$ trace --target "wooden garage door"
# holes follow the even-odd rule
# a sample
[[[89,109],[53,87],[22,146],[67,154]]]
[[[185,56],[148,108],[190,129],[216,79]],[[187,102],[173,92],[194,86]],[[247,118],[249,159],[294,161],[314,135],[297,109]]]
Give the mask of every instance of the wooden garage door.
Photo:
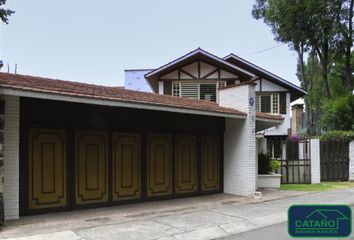
[[[196,192],[198,188],[197,179],[197,155],[196,136],[176,136],[175,143],[175,190],[177,194]]]
[[[113,151],[112,158],[113,163],[112,164],[113,168],[112,173],[112,184],[113,200],[115,201],[136,199],[140,198],[141,194],[140,179],[141,162],[140,143],[140,135],[136,134],[118,133],[113,134],[113,140],[112,147]]]
[[[147,141],[147,196],[157,196],[172,195],[172,163],[171,165],[172,156],[171,145],[172,139],[170,135],[149,135]]]
[[[202,138],[201,142],[202,154],[202,192],[212,191],[216,191],[220,189],[220,142],[218,137],[214,136],[207,136]]]
[[[66,139],[65,132],[60,130],[38,129],[29,129],[29,161],[28,168],[29,172],[28,184],[29,188],[28,203],[29,209],[37,209],[61,207],[65,207],[67,203],[66,174]]]
[[[75,183],[76,197],[76,204],[80,205],[85,204],[108,202],[108,139],[106,134],[102,132],[77,132],[76,135],[76,172]]]

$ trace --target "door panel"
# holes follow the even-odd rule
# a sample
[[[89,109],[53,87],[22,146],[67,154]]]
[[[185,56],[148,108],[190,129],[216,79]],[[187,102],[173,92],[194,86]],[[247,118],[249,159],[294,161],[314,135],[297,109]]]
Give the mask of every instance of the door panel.
[[[186,193],[196,192],[198,187],[197,180],[197,156],[196,137],[192,136],[176,136],[175,145],[175,174],[176,178],[175,185],[176,183],[175,190],[177,194]]]
[[[201,145],[202,149],[202,189],[204,192],[209,191],[215,191],[220,189],[220,142],[218,137],[212,136],[202,137]]]
[[[172,158],[171,143],[171,136],[167,135],[149,135],[147,142],[147,156],[148,154],[147,163],[147,196],[159,196],[168,195],[172,194],[172,173],[171,162]]]
[[[77,132],[76,137],[76,179],[76,204],[80,205],[84,204],[108,202],[108,159],[107,152],[108,154],[107,136],[105,133],[99,132]]]
[[[140,163],[141,159],[140,148],[140,136],[137,134],[118,133],[113,135],[113,142],[112,146],[113,152],[113,165],[112,177],[113,185],[112,183],[113,199],[114,201],[135,199],[139,199],[141,195],[140,178]]]
[[[67,203],[66,174],[66,163],[67,159],[66,146],[66,137],[65,132],[60,130],[38,129],[30,129],[29,132],[29,176],[28,182],[29,186],[29,199],[28,203],[29,209],[38,209],[60,207],[65,207]]]

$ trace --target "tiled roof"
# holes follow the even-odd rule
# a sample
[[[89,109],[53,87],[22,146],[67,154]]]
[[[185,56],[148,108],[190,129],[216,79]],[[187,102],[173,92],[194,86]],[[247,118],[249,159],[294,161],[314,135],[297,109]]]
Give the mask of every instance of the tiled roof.
[[[5,88],[32,92],[53,94],[60,95],[86,98],[131,103],[151,105],[175,108],[194,110],[205,111],[205,112],[231,114],[245,116],[246,113],[230,108],[221,107],[215,103],[202,100],[195,100],[152,93],[148,93],[124,89],[117,87],[110,87],[83,83],[51,79],[24,75],[4,73],[0,73],[0,88]]]
[[[267,119],[275,120],[279,120],[280,121],[285,119],[280,115],[277,115],[260,112],[257,112],[256,115],[256,117]]]

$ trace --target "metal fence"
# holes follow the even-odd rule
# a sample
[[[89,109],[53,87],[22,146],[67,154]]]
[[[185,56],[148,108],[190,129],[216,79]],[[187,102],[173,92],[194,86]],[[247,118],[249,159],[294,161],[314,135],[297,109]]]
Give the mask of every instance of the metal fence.
[[[342,141],[329,140],[327,141],[320,141],[320,157],[321,177],[321,181],[348,181],[349,177],[349,143]]]
[[[310,140],[308,139],[297,141],[277,139],[271,139],[267,141],[268,151],[269,156],[273,159],[279,160],[281,164],[279,171],[280,174],[282,174],[281,183],[292,184],[311,183],[311,163],[310,159],[311,153],[310,144]]]

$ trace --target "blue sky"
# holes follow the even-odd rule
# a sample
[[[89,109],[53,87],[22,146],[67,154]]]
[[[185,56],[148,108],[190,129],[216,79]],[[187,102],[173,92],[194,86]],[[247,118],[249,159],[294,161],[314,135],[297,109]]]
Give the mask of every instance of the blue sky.
[[[270,28],[261,21],[254,20],[251,15],[253,1],[216,0],[151,0],[147,1],[139,0],[103,0],[99,1],[85,0],[63,0],[59,1],[37,0],[26,1],[20,0],[8,0],[7,6],[17,12],[10,18],[9,25],[1,24],[1,48],[0,55],[5,64],[3,71],[7,71],[7,63],[10,63],[10,71],[14,72],[14,64],[18,63],[18,73],[113,86],[122,85],[124,81],[124,69],[149,68],[156,68],[196,48],[200,47],[221,57],[232,52],[298,85],[296,74],[296,55],[285,46],[274,41]],[[256,54],[254,52],[270,48],[279,46],[270,50]]]

